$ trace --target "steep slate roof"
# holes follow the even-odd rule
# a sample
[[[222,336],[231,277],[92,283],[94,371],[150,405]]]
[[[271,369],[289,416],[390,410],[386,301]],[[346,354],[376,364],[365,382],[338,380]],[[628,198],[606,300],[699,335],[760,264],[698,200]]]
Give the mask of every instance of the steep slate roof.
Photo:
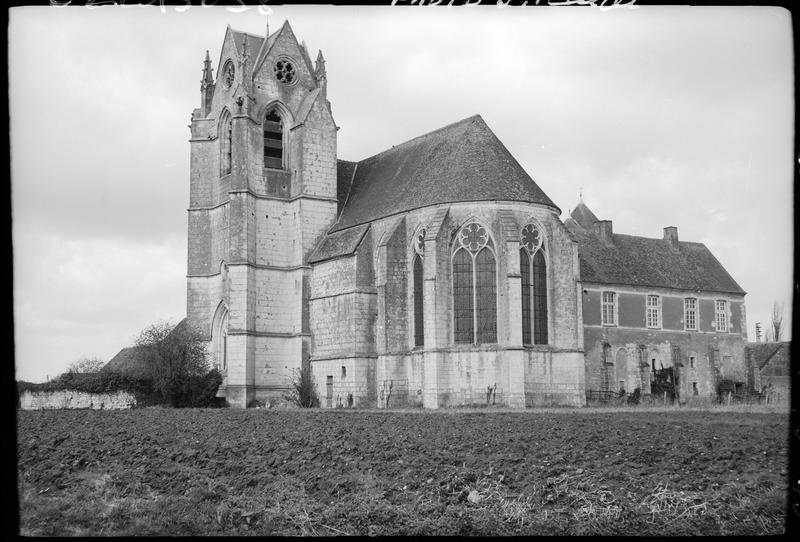
[[[141,376],[146,374],[148,370],[146,363],[146,357],[142,351],[145,347],[136,346],[123,348],[114,357],[101,368],[101,372],[114,372],[132,375],[133,376]]]
[[[337,160],[337,199],[338,203],[337,214],[341,214],[342,209],[346,202],[357,163],[343,160]]]
[[[612,247],[606,244],[589,228],[581,227],[574,217],[564,223],[578,244],[581,281],[598,283],[668,288],[686,290],[741,294],[746,294],[704,244],[680,241],[675,249],[666,240],[619,234],[612,234]],[[587,208],[588,213],[581,211],[583,218],[594,214]]]
[[[330,233],[324,237],[320,244],[309,259],[309,263],[315,263],[340,256],[348,255],[354,253],[369,228],[369,224],[363,224],[343,231]]]
[[[582,227],[590,230],[593,228],[593,224],[599,220],[591,210],[581,200],[574,210],[571,212],[570,217],[578,223]]]
[[[771,362],[788,367],[790,358],[790,348],[791,342],[783,342],[747,343],[746,347],[751,361],[758,369],[762,369],[767,363]]]
[[[436,204],[475,201],[519,201],[547,205],[559,212],[558,208],[522,168],[478,114],[418,137],[357,163],[346,203],[332,231],[337,231],[376,220],[394,214]]]
[[[246,38],[247,41],[248,54],[253,60],[258,53],[264,40],[264,37],[252,35],[248,33],[236,30],[231,28],[232,35],[236,46],[237,51],[241,54],[242,52],[242,46]]]

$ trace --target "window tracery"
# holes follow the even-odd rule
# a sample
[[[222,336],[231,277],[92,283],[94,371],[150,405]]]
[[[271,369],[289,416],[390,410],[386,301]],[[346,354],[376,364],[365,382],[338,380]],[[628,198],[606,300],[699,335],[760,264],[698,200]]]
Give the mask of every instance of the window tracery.
[[[544,253],[543,236],[536,224],[529,223],[522,230],[520,240],[520,266],[522,290],[522,328],[523,344],[548,344],[547,273],[547,264]]]
[[[486,228],[476,222],[470,222],[461,228],[456,236],[455,249],[452,259],[454,318],[454,342],[468,344],[493,343],[497,341],[496,270],[496,261],[491,240]]]

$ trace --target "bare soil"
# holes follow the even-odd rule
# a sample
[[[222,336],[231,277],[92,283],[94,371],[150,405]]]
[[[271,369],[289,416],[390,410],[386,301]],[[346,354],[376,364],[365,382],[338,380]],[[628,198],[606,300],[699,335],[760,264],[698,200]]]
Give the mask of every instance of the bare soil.
[[[646,412],[585,410],[505,412],[387,412],[348,410],[255,410],[146,408],[126,411],[17,411],[20,533],[27,536],[92,535],[506,535],[537,534],[727,535],[777,534],[784,533],[788,479],[788,416],[778,414],[668,410]]]

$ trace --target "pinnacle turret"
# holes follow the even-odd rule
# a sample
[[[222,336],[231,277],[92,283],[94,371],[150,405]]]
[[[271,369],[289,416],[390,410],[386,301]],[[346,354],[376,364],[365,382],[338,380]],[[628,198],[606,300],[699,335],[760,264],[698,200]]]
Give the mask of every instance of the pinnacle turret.
[[[214,80],[212,74],[211,61],[209,52],[207,49],[203,70],[203,76],[201,82],[201,109],[203,112],[204,116],[207,116],[210,110],[214,89]]]

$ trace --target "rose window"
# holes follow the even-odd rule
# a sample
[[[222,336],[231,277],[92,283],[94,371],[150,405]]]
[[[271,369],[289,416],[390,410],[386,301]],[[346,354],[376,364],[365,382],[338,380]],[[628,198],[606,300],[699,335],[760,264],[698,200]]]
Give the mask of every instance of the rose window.
[[[288,85],[294,83],[296,79],[296,73],[295,68],[289,60],[281,59],[283,60],[278,60],[274,66],[274,72],[278,81]]]

